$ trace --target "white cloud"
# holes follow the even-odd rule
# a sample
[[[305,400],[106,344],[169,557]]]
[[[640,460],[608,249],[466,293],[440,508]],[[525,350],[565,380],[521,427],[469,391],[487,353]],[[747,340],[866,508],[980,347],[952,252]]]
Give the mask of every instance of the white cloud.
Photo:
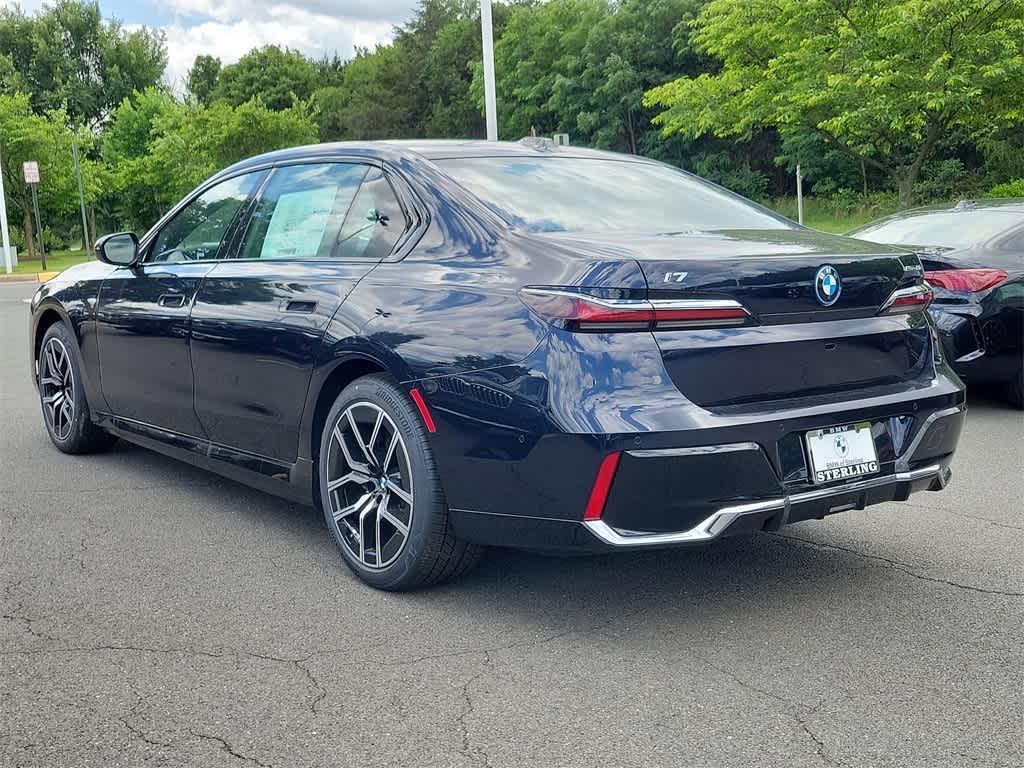
[[[233,63],[253,48],[271,44],[296,49],[314,58],[337,54],[344,59],[352,57],[355,47],[371,47],[391,40],[394,26],[405,21],[411,14],[413,0],[387,0],[375,5],[357,2],[336,2],[332,0],[301,0],[297,3],[259,5],[247,0],[169,0],[172,9],[184,15],[206,17],[202,20],[181,19],[163,28],[167,38],[168,60],[166,80],[180,94],[184,89],[188,71],[198,53],[217,56],[224,65]]]

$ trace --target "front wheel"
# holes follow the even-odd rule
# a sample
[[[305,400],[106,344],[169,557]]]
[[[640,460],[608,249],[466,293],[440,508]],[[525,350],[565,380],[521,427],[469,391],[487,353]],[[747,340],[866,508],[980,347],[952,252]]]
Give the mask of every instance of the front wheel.
[[[318,468],[321,504],[329,530],[346,563],[367,584],[385,590],[404,590],[439,582],[461,575],[478,561],[483,548],[457,539],[449,524],[447,505],[423,426],[406,393],[384,375],[370,375],[351,383],[339,396],[328,415],[321,440]]]
[[[42,341],[38,363],[38,386],[45,427],[52,442],[60,451],[70,454],[92,453],[107,450],[117,439],[92,422],[83,386],[77,345],[71,333],[63,323],[57,322],[48,329]]]

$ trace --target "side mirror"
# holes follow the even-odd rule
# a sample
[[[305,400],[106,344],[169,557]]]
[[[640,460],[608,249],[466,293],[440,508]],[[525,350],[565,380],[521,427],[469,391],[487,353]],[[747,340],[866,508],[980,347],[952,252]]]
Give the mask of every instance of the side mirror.
[[[95,250],[98,260],[116,266],[132,266],[136,264],[139,256],[138,251],[139,240],[133,232],[125,232],[105,236],[96,241]]]

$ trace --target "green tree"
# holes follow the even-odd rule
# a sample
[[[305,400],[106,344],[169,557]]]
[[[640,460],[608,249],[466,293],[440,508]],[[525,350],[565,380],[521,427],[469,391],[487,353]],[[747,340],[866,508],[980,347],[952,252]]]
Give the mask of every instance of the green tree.
[[[10,58],[31,100],[33,111],[40,115],[63,109],[71,124],[98,127],[114,107],[133,92],[156,84],[162,76],[167,61],[163,36],[144,28],[128,31],[115,21],[103,21],[98,3],[58,0],[33,16],[27,16],[18,7],[0,10],[0,53]]]
[[[582,51],[566,74],[556,79],[551,104],[561,116],[558,122],[571,125],[575,139],[599,148],[638,153],[651,143],[646,136],[653,131],[651,124],[654,111],[643,104],[644,93],[651,88],[666,82],[682,73],[695,74],[700,70],[700,62],[689,46],[689,24],[703,4],[703,0],[626,0],[612,12],[604,16],[589,30]]]
[[[217,85],[213,92],[213,100],[222,99],[232,106],[238,106],[257,98],[269,109],[277,111],[289,108],[297,101],[308,101],[317,85],[318,75],[317,66],[297,51],[272,45],[249,52],[236,63],[225,67],[220,71]]]
[[[503,30],[495,45],[496,92],[500,134],[507,138],[517,138],[528,135],[532,127],[544,134],[576,130],[576,115],[566,113],[554,96],[556,83],[578,70],[590,30],[613,11],[607,0],[552,0],[543,4],[526,4],[512,6]],[[482,66],[474,63],[473,93],[479,108],[483,107]]]
[[[981,138],[1024,117],[1024,3],[1007,0],[712,0],[698,17],[694,41],[700,49],[720,62],[720,70],[678,79],[648,92],[647,103],[664,109],[656,119],[665,132],[695,137],[707,134],[743,138],[764,127],[776,127],[782,133],[811,128],[835,145],[891,177],[903,205],[909,204],[922,167],[949,129],[962,126]]]
[[[28,258],[35,258],[35,231],[30,191],[23,178],[22,165],[25,161],[35,161],[39,164],[41,180],[38,189],[40,207],[43,213],[44,227],[50,216],[66,215],[75,210],[77,199],[71,156],[72,133],[67,127],[67,115],[60,111],[44,116],[34,114],[28,94],[0,95],[0,154],[9,218],[16,222],[20,213]],[[80,140],[88,141],[88,136],[79,136]],[[89,185],[90,191],[94,191],[95,185]],[[90,176],[83,169],[86,180]]]
[[[220,59],[206,54],[201,54],[196,57],[193,64],[188,73],[186,87],[189,95],[197,104],[208,105],[212,100],[213,94],[217,86],[222,67]]]
[[[391,45],[378,47],[374,50],[357,49],[355,57],[346,64],[342,72],[341,85],[317,90],[314,101],[320,127],[320,135],[323,140],[350,139],[370,140],[414,136],[418,117],[411,99],[406,79],[402,48]]]

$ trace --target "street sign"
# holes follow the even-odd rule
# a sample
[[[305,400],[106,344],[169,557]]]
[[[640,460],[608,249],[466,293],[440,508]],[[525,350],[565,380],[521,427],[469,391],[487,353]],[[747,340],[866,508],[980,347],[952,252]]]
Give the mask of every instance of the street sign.
[[[38,163],[35,161],[27,161],[23,163],[23,171],[25,182],[28,184],[38,184],[40,181],[40,177]]]

